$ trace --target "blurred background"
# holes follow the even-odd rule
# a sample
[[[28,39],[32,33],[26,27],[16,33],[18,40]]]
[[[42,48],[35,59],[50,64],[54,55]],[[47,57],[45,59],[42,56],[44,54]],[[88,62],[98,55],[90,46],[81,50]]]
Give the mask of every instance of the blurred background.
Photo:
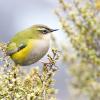
[[[57,0],[8,0],[10,1],[4,0],[0,0],[0,42],[8,42],[10,39],[12,37],[18,32],[24,29],[25,28],[29,27],[34,24],[43,24],[48,26],[52,28],[56,28],[61,29],[57,32],[53,33],[57,39],[58,41],[63,42],[63,31],[62,33],[61,28],[58,19],[54,13],[54,11],[56,8],[58,3]],[[55,88],[57,88],[58,89],[57,100],[69,100],[70,94],[69,96],[68,87],[69,76],[68,75],[66,80],[66,69],[65,65],[63,65],[59,62],[57,65],[59,66],[59,70],[55,76]],[[33,65],[32,66],[38,66],[41,65],[39,62]],[[30,67],[27,67],[26,65],[25,69],[29,71],[31,68],[31,65]],[[45,59],[45,58],[46,57],[42,58]],[[65,99],[66,98],[68,99]]]

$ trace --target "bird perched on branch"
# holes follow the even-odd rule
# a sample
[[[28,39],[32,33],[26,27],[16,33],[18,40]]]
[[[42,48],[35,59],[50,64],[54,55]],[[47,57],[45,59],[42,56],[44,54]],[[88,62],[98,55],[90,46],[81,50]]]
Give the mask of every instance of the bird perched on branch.
[[[34,25],[22,31],[17,33],[10,41],[7,46],[7,55],[9,55],[15,63],[16,64],[18,64],[24,66],[32,64],[36,62],[42,58],[47,52],[49,48],[50,41],[49,36],[50,38],[49,33],[59,30],[57,29],[52,29],[44,25]]]

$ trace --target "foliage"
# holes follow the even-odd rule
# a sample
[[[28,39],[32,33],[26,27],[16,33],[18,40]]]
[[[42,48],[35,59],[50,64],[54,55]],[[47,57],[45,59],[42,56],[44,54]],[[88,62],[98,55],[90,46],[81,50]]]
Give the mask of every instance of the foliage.
[[[84,94],[88,96],[89,100],[100,100],[100,0],[71,0],[70,2],[66,0],[59,0],[59,6],[55,13],[58,17],[62,27],[65,32],[66,36],[66,38],[69,38],[70,42],[74,51],[75,52],[68,52],[67,43],[61,47],[63,48],[62,50],[64,54],[63,56],[63,60],[68,64],[70,65],[70,71],[73,77],[72,78],[72,83],[75,89],[79,91],[80,94]]]
[[[53,77],[55,73],[57,70],[56,62],[59,58],[59,54],[57,50],[56,49],[52,49],[52,53],[50,56],[48,53],[48,62],[42,62],[43,64],[42,70],[41,70],[38,68],[33,67],[29,74],[27,74],[21,66],[17,65],[16,66],[12,60],[11,60],[9,56],[6,55],[6,49],[7,45],[3,43],[0,43],[0,64],[1,62],[0,71],[0,100],[56,100],[56,99],[55,95],[56,91],[53,87],[54,81]]]

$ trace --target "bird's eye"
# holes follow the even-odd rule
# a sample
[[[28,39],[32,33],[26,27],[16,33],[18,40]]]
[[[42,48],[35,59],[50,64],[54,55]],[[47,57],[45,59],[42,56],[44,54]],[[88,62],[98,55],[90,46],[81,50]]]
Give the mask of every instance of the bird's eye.
[[[50,32],[50,30],[45,28],[38,28],[38,32],[39,30],[42,34],[46,34]]]
[[[44,34],[47,34],[48,32],[48,30],[42,30],[43,35]]]

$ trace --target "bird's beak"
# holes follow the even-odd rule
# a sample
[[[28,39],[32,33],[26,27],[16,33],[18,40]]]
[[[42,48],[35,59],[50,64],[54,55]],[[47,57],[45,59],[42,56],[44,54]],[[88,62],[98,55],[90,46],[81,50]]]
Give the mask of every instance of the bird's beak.
[[[51,32],[58,31],[60,29],[52,29]]]

